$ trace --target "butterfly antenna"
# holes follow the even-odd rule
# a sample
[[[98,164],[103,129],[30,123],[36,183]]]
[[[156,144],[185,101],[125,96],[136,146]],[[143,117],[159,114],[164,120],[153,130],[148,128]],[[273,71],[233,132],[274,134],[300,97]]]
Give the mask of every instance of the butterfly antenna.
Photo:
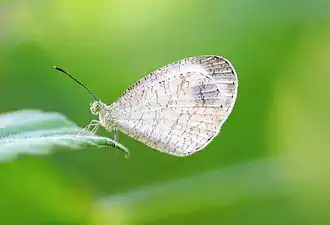
[[[96,97],[92,91],[85,85],[70,74],[63,69],[59,67],[55,66],[54,67],[55,69],[67,75],[68,76],[77,83],[81,86],[92,95],[93,98],[97,101],[98,101],[98,97],[97,99]]]

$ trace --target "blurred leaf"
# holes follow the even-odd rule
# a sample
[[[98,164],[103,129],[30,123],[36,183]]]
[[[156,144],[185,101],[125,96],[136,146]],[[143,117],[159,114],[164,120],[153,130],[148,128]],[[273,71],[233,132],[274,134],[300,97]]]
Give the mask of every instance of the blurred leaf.
[[[177,215],[190,215],[198,211],[218,207],[227,207],[231,205],[238,205],[238,203],[251,199],[265,199],[276,196],[283,196],[288,194],[289,188],[287,181],[278,177],[273,174],[286,158],[285,154],[284,156],[265,159],[261,159],[232,166],[222,169],[173,181],[164,182],[117,195],[101,199],[96,205],[97,213],[103,213],[104,221],[96,224],[133,224],[137,221],[155,221]]]
[[[79,133],[82,129],[62,115],[58,113],[48,113],[36,110],[19,110],[21,111],[12,112],[0,115],[0,161],[6,161],[14,158],[21,154],[30,154],[34,155],[43,154],[49,154],[51,150],[57,147],[68,147],[74,149],[85,147],[107,147],[112,146],[121,149],[127,154],[129,153],[126,147],[109,138],[97,136],[89,132]]]

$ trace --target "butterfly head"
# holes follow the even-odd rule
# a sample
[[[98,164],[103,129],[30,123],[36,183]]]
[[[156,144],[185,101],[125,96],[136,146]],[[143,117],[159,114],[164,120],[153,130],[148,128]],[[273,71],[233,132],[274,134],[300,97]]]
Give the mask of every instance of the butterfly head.
[[[99,101],[96,101],[92,102],[92,103],[90,107],[90,110],[93,115],[98,115],[100,112],[101,111],[105,109],[105,104],[103,102]]]

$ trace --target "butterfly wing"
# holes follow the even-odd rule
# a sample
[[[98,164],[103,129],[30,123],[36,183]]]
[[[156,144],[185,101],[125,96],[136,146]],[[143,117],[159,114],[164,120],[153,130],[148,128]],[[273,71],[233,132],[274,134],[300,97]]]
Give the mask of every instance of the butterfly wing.
[[[237,96],[238,82],[236,73],[229,61],[222,57],[216,56],[198,56],[194,57],[189,57],[165,66],[151,73],[137,82],[120,96],[113,104],[109,106],[109,110],[116,121],[117,128],[128,135],[153,148],[166,153],[177,156],[184,156],[189,155],[204,148],[219,132],[222,125],[226,120],[233,108]]]

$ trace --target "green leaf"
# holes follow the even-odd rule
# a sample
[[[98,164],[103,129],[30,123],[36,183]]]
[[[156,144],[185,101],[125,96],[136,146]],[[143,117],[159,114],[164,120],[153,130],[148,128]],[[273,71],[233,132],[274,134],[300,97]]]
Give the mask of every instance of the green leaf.
[[[85,147],[115,147],[125,152],[127,157],[129,152],[126,147],[111,139],[104,137],[98,136],[88,131],[81,133],[82,129],[62,115],[58,113],[50,112],[44,112],[37,110],[21,110],[0,115],[0,161],[6,161],[11,160],[22,154],[29,154],[33,155],[48,154],[57,147],[67,147],[73,149],[77,149]]]
[[[256,160],[250,162],[233,165],[217,170],[185,178],[159,183],[124,193],[102,198],[95,205],[95,210],[104,221],[96,224],[135,224],[136,221],[142,221],[147,222],[160,220],[165,218],[169,218],[174,215],[187,215],[195,213],[200,210],[217,207],[228,207],[244,201],[260,199],[268,199],[272,197],[290,194],[290,184],[283,178],[274,176],[275,172],[286,161],[286,155],[276,157]]]

